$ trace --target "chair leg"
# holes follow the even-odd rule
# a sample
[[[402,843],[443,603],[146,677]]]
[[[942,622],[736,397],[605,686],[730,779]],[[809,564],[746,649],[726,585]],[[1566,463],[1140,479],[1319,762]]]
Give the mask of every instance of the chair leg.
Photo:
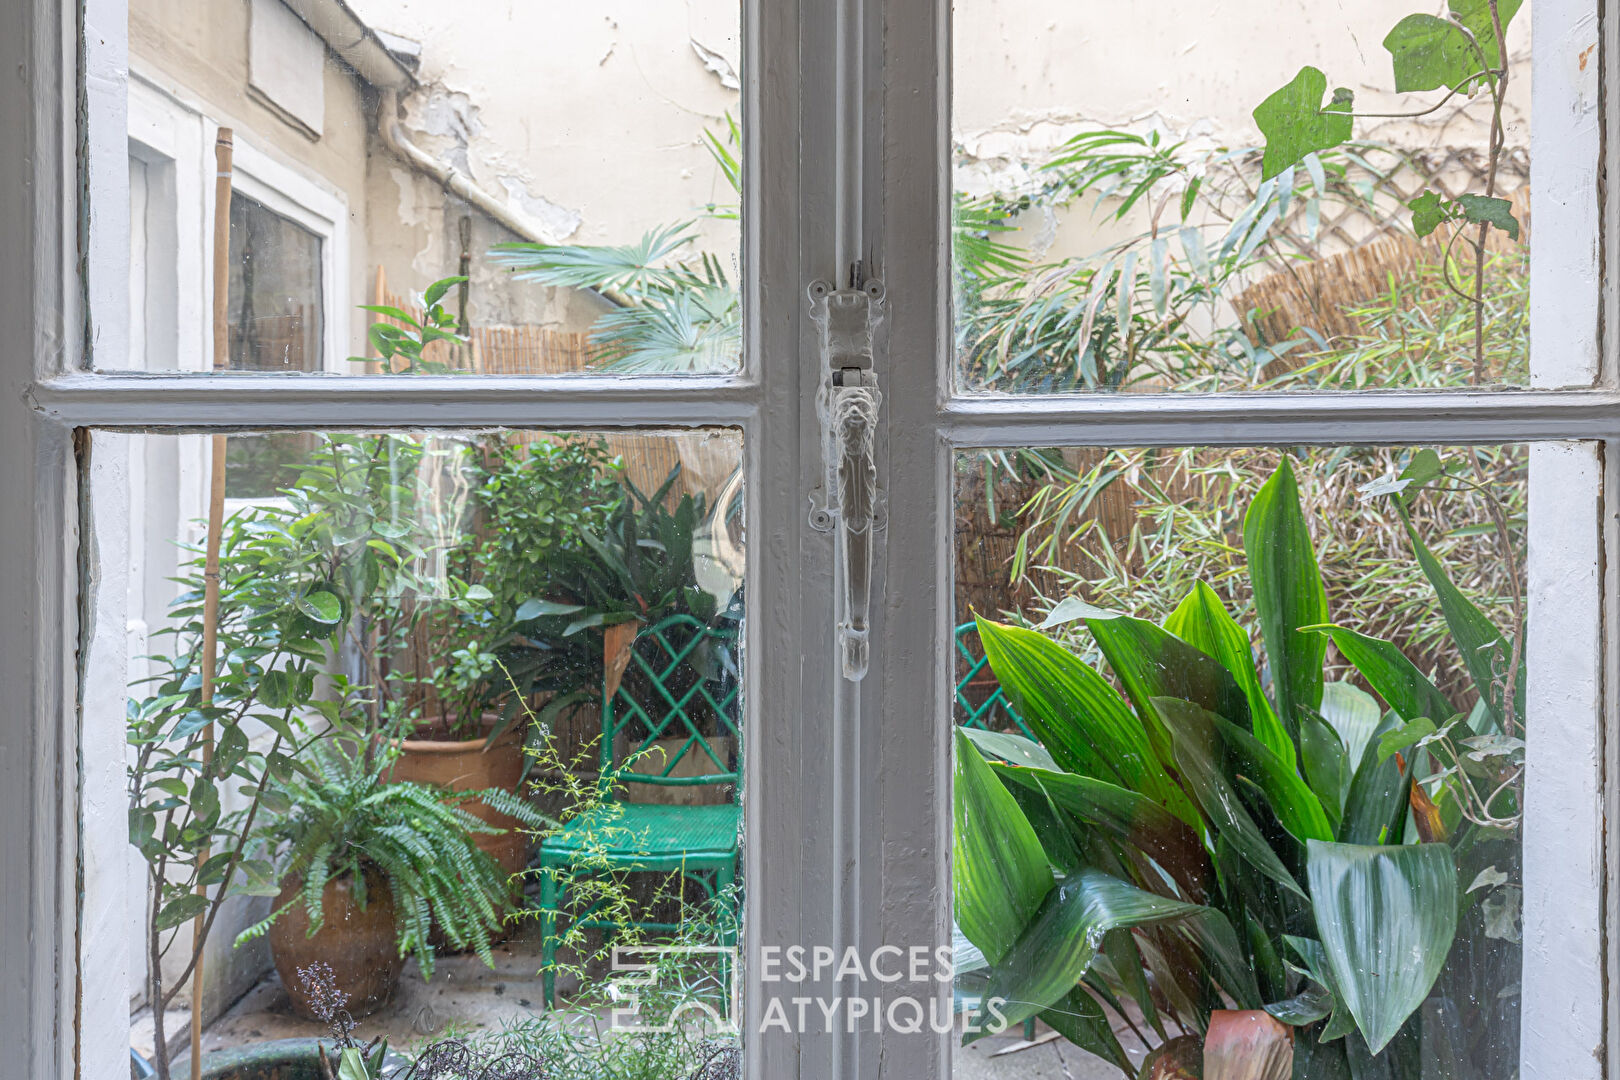
[[[555,960],[557,948],[556,929],[560,904],[557,876],[561,871],[556,868],[542,868],[540,887],[540,919],[542,935],[542,972],[544,1005],[548,1009],[555,1009]]]
[[[735,894],[731,891],[735,878],[735,862],[729,862],[716,870],[715,885],[715,898],[717,909],[717,916],[721,921],[721,945],[734,949],[738,941],[738,924],[740,920]],[[732,986],[733,966],[730,957],[722,954],[720,964],[722,991],[729,992]],[[732,1001],[728,1000],[721,1005],[729,1010]]]

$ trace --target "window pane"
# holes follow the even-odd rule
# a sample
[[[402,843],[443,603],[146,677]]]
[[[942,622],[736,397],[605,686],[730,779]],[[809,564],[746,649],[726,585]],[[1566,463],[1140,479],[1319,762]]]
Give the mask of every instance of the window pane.
[[[545,1075],[598,1075],[609,1063],[631,1075],[692,1076],[709,1057],[737,1060],[737,1036],[697,1007],[734,1019],[741,888],[743,498],[736,431],[232,435],[224,499],[211,506],[207,479],[221,462],[212,437],[95,435],[97,461],[127,465],[127,518],[98,521],[98,580],[119,591],[120,665],[93,665],[87,676],[113,696],[127,684],[128,716],[99,712],[86,738],[127,747],[129,834],[86,835],[127,880],[132,1046],[149,1061],[166,1051],[181,1071],[188,1055],[194,916],[207,920],[201,999],[205,1052],[271,1054],[273,1039],[387,1040],[394,1052],[454,1057],[461,1039],[485,1066],[503,1053],[542,1063]],[[633,1009],[617,985],[655,963],[661,982]],[[210,519],[218,522],[218,600],[208,574]],[[345,997],[354,1028],[344,1034],[322,1010]],[[314,1070],[309,1041],[280,1066]],[[152,1001],[169,999],[160,1051]],[[98,515],[123,501],[104,491]]]
[[[322,283],[322,243],[319,236],[240,193],[232,193],[231,210],[228,309],[229,343],[228,367],[234,370],[285,371],[308,371],[321,369]]]
[[[960,0],[954,6],[955,297],[958,385],[966,392],[1333,390],[1528,384],[1530,29],[1529,10],[1502,4],[1506,73],[1485,77],[1462,28],[1394,2],[1364,6],[1244,4],[1229,8],[1092,8]],[[1493,58],[1499,51],[1487,6],[1468,25]]]
[[[955,1076],[1024,1078],[1140,1069],[1147,1057],[1226,1062],[1234,1075],[1429,1077],[1506,1078],[1518,1075],[1523,819],[1525,730],[1538,724],[1535,699],[1526,707],[1523,652],[1529,463],[1542,446],[1466,448],[1038,449],[958,456],[957,625],[952,643],[956,684],[953,852],[959,1000],[980,1002],[958,1022],[973,1037],[956,1055]],[[1031,1038],[1038,1046],[995,1056]]]
[[[740,369],[740,7],[647,5],[623,14],[549,3],[359,0],[339,8],[250,0],[221,7],[201,0],[131,0],[129,29],[131,185],[142,201],[131,222],[132,304],[140,304],[128,357],[97,355],[100,367],[210,370],[216,127],[232,129],[230,369],[374,372],[722,374]]]

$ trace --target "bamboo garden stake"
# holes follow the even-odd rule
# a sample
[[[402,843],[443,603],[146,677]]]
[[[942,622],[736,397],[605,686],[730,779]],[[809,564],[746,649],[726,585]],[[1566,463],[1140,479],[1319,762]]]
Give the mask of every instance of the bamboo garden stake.
[[[225,491],[226,435],[211,436],[210,492],[205,557],[205,585],[200,698],[203,711],[211,707],[216,673],[220,586],[220,551]],[[229,334],[228,329],[230,222],[232,183],[233,132],[230,128],[220,127],[216,143],[216,179],[213,250],[213,368],[218,371],[228,367]],[[190,1045],[191,1077],[201,1076],[202,993],[205,963],[202,954],[205,914],[195,916],[193,945],[196,955],[192,985],[190,1017]],[[214,732],[212,720],[203,728],[203,769],[211,767]],[[199,856],[199,864],[207,862],[209,852],[206,846]],[[199,893],[206,894],[206,885],[198,884]]]

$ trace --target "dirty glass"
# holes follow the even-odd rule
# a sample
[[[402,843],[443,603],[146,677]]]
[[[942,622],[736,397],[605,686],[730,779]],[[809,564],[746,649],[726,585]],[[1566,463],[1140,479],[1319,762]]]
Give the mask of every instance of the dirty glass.
[[[87,672],[92,699],[125,702],[86,716],[87,738],[126,747],[129,834],[99,838],[121,855],[129,946],[130,1045],[140,1067],[167,1078],[189,1070],[190,1031],[195,1016],[206,1075],[248,1059],[316,1075],[315,1040],[341,1055],[386,1044],[390,1076],[403,1054],[423,1063],[416,1077],[688,1077],[738,1064],[743,738],[741,636],[745,561],[740,435],[735,430],[235,435],[222,498],[210,494],[226,437],[95,434],[99,508],[128,499],[118,527],[97,527],[98,627],[118,627]],[[243,472],[240,463],[273,459],[275,467]]]
[[[1535,456],[1588,453],[1570,443],[1472,447],[1056,448],[963,452],[956,457],[956,628],[948,647],[955,662],[953,872],[959,1078],[1268,1076],[1323,1080],[1348,1076],[1506,1078],[1518,1076],[1525,742],[1539,721],[1525,694],[1527,479]]]
[[[1530,124],[1530,8],[1516,3],[1451,4],[1460,22],[1421,4],[1390,0],[1353,7],[1302,2],[1098,8],[1025,1],[959,0],[954,4],[953,221],[956,382],[964,392],[1032,393],[1458,388],[1529,383],[1528,307]]]
[[[740,248],[740,5],[716,0],[684,5],[637,3],[624,8],[492,0],[353,0],[349,4],[258,0],[129,0],[130,273],[138,284],[128,351],[108,341],[93,359],[99,368],[298,370],[349,373],[567,374],[597,372],[675,375],[735,372],[741,365]],[[229,271],[233,286],[247,274],[254,205],[314,239],[317,251],[297,250],[298,274],[317,291],[294,291],[254,310],[259,336],[241,339],[234,293],[228,363],[212,356],[217,133],[225,127],[232,138]]]

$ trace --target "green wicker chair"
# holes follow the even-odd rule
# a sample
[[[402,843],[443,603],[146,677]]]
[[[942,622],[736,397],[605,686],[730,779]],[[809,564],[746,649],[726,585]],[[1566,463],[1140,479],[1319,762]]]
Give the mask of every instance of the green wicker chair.
[[[737,920],[732,891],[739,851],[741,752],[737,672],[728,662],[734,654],[735,630],[713,628],[688,615],[673,615],[640,633],[634,642],[625,675],[610,695],[603,687],[599,806],[542,839],[539,854],[544,997],[548,1007],[553,1007],[558,920],[570,881],[577,875],[613,871],[678,872],[727,906],[720,914],[723,945],[735,945]],[[712,805],[673,805],[634,801],[633,787],[730,787],[728,802]],[[674,931],[677,924],[639,920],[631,924],[597,916],[598,905],[590,905],[576,917],[575,924],[615,933],[630,925],[657,931]],[[709,742],[712,736],[730,737],[730,749]],[[675,750],[659,743],[664,740],[680,740]]]

